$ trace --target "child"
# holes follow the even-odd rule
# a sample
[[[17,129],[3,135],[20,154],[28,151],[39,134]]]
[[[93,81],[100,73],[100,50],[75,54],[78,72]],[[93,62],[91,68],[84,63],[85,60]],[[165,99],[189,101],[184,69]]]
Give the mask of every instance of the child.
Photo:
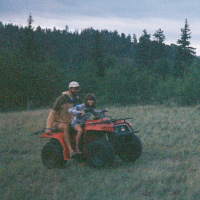
[[[83,130],[81,126],[86,121],[90,118],[91,114],[97,115],[98,114],[104,111],[97,111],[93,108],[95,108],[95,98],[94,94],[88,93],[85,98],[85,99],[84,103],[77,106],[69,109],[68,112],[74,114],[75,116],[72,121],[71,123],[71,127],[75,129],[77,131],[76,142],[76,148],[75,153],[78,154],[82,154],[82,153],[79,148],[79,143],[81,135],[83,132]],[[108,111],[108,109],[105,110]]]

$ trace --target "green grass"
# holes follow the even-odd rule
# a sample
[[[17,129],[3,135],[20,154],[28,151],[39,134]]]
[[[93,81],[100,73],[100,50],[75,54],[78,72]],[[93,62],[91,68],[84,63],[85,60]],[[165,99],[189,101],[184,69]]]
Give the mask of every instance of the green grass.
[[[1,189],[0,194],[0,199],[42,199],[56,199],[90,200],[88,199],[123,200],[162,199],[175,200],[180,199],[195,200],[200,199],[200,107],[186,107],[144,106],[130,106],[128,107],[111,107],[108,114],[114,118],[133,117],[130,121],[134,129],[140,131],[137,135],[141,139],[143,146],[143,153],[139,160],[135,163],[124,163],[117,156],[113,168],[95,169],[91,168],[83,163],[77,163],[72,160],[67,162],[67,169],[59,169],[47,170],[42,164],[40,156],[41,148],[49,140],[40,138],[33,133],[45,127],[47,116],[51,110],[41,110],[0,114],[1,135],[1,142],[0,157],[1,161],[0,172]]]

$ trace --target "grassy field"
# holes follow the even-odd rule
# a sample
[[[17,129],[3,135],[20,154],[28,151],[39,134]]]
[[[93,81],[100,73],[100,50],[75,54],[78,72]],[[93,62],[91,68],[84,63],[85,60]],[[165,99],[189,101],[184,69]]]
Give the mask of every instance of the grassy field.
[[[16,199],[59,200],[63,199],[84,200],[113,200],[150,200],[163,199],[174,200],[182,199],[193,200],[200,199],[200,106],[193,107],[139,106],[132,106],[128,107],[111,107],[108,114],[114,117],[112,118],[133,117],[130,121],[134,129],[140,131],[137,135],[141,139],[143,147],[143,153],[139,160],[135,163],[123,163],[117,156],[113,168],[95,169],[91,168],[83,163],[76,163],[76,161],[68,161],[66,169],[59,169],[47,170],[42,164],[40,156],[41,148],[48,140],[39,138],[34,132],[38,131],[45,127],[47,117],[50,110],[40,110],[8,113],[0,114],[1,138],[0,161],[1,161],[0,172],[1,189],[0,194],[0,199]]]

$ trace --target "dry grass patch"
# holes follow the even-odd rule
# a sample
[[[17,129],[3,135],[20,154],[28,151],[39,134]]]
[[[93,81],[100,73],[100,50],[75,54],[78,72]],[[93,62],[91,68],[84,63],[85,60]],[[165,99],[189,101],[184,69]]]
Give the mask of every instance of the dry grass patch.
[[[46,170],[42,164],[40,157],[40,151],[46,140],[42,140],[32,133],[42,130],[45,126],[50,109],[0,114],[1,122],[1,147],[0,151],[1,165],[0,171],[1,179],[1,190],[0,199],[75,199],[79,200],[88,199],[134,199],[138,200],[145,199],[167,199],[171,200],[184,199],[198,199],[200,195],[200,145],[200,112],[199,107],[176,107],[154,106],[128,106],[126,107],[110,107],[109,115],[115,118],[133,117],[130,121],[134,129],[140,131],[137,135],[141,139],[143,146],[143,152],[141,157],[135,164],[131,163],[123,163],[117,156],[113,168],[97,169],[90,168],[84,163],[77,163],[74,161],[68,161],[66,169],[62,169]]]

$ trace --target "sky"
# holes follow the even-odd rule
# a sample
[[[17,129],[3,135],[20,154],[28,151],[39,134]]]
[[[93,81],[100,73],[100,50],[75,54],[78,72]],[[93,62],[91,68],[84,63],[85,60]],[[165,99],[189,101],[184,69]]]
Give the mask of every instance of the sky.
[[[32,25],[35,29],[39,26],[44,29],[48,28],[53,30],[54,26],[57,29],[63,30],[68,26],[70,31],[80,31],[91,27],[96,30],[100,30],[117,31],[119,34],[124,33],[126,36],[136,34],[137,38],[141,37],[145,28],[147,33],[151,35],[151,39],[153,40],[153,34],[159,29],[163,30],[166,39],[163,43],[168,44],[176,44],[177,40],[181,38],[181,28],[184,28],[186,18],[187,19],[191,33],[190,46],[196,48],[196,55],[200,57],[200,5],[199,0],[0,0],[0,20],[4,25],[11,23],[14,25],[23,26],[27,26],[27,20],[31,12],[34,21]]]

